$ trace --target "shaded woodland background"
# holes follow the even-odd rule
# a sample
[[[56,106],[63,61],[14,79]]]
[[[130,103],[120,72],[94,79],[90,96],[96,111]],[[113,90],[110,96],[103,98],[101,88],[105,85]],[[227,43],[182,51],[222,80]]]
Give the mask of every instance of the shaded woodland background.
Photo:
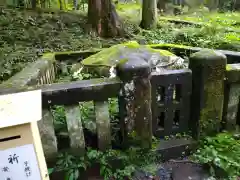
[[[18,0],[0,0],[0,81],[6,80],[14,74],[18,72],[30,62],[34,61],[45,52],[76,50],[80,50],[98,47],[99,48],[106,47],[130,40],[135,40],[141,43],[174,43],[195,46],[220,49],[239,50],[239,11],[240,4],[239,0],[142,0],[135,1],[127,0],[76,0],[72,1],[62,0],[34,0],[30,1]],[[172,20],[187,21],[191,21],[191,23],[177,23]]]

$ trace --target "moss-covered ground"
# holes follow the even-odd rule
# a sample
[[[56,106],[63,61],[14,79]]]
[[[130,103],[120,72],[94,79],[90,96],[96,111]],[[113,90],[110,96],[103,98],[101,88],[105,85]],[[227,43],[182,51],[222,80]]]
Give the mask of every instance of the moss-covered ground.
[[[65,12],[45,13],[30,11],[23,11],[12,9],[1,9],[0,14],[0,82],[4,81],[26,66],[27,63],[35,61],[43,52],[59,51],[80,50],[92,48],[97,48],[108,47],[114,44],[128,40],[136,40],[142,43],[174,43],[194,46],[214,48],[234,50],[240,51],[239,17],[239,13],[211,14],[207,14],[197,13],[188,15],[178,16],[179,19],[185,19],[197,22],[203,22],[206,26],[199,27],[184,25],[178,25],[160,20],[159,19],[157,29],[149,31],[142,30],[138,26],[140,19],[135,16],[141,14],[139,6],[135,5],[124,5],[119,4],[117,8],[119,15],[122,17],[128,38],[112,39],[103,39],[87,33],[86,18],[82,13]],[[234,30],[232,33],[226,30],[230,28]]]

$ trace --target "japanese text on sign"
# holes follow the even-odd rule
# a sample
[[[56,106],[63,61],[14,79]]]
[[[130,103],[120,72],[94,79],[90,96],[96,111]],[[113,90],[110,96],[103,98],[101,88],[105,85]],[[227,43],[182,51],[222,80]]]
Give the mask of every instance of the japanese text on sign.
[[[25,145],[0,151],[0,160],[1,158],[0,167],[0,179],[3,180],[41,180],[40,172],[39,169],[34,148],[35,147],[31,144],[27,144],[29,145]]]

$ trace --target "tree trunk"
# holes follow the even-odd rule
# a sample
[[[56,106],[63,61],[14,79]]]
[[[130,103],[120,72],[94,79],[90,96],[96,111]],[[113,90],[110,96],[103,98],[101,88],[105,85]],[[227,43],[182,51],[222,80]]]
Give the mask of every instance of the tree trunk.
[[[166,10],[166,2],[167,4],[166,0],[157,0],[157,7],[160,11],[161,12],[165,12]]]
[[[219,6],[219,0],[209,0],[204,2],[207,2],[206,5],[210,11],[212,11],[217,10],[217,9]]]
[[[142,20],[140,26],[144,29],[151,29],[155,27],[156,26],[157,18],[157,4],[156,0],[143,0],[142,7]]]
[[[232,10],[236,11],[240,10],[240,1],[238,0],[233,0],[233,3]]]
[[[37,1],[35,0],[30,1],[32,2],[32,9],[36,9],[37,5]]]
[[[88,22],[91,27],[91,30],[95,31],[100,36],[105,37],[109,37],[122,36],[123,34],[123,30],[122,25],[120,21],[114,5],[112,4],[111,0],[88,0]]]
[[[62,0],[58,0],[59,2],[59,4],[60,8],[59,6],[60,10],[63,10],[63,5]]]
[[[17,4],[18,2],[17,7],[22,8],[26,7],[25,6],[25,4],[24,0],[18,0],[17,2]]]

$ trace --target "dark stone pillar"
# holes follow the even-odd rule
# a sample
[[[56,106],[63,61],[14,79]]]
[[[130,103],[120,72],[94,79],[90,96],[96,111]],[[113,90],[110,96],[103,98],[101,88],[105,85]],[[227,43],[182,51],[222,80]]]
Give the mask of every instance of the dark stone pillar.
[[[149,77],[151,72],[150,71],[150,67],[148,63],[141,59],[131,59],[125,63],[117,65],[117,71],[118,75],[123,82],[127,83],[133,80],[134,87],[133,92],[133,105],[131,109],[128,109],[128,111],[133,111],[131,112],[135,115],[132,116],[134,120],[134,127],[136,134],[136,138],[137,142],[139,142],[142,148],[151,148],[152,140],[152,123],[151,100],[151,88],[150,79]]]
[[[219,132],[222,120],[222,116],[224,97],[224,82],[226,66],[227,61],[226,56],[218,52],[211,50],[204,49],[196,53],[192,54],[190,58],[189,67],[192,71],[192,75],[193,87],[192,95],[191,124],[194,137],[198,137],[200,131],[201,135],[212,135]]]

